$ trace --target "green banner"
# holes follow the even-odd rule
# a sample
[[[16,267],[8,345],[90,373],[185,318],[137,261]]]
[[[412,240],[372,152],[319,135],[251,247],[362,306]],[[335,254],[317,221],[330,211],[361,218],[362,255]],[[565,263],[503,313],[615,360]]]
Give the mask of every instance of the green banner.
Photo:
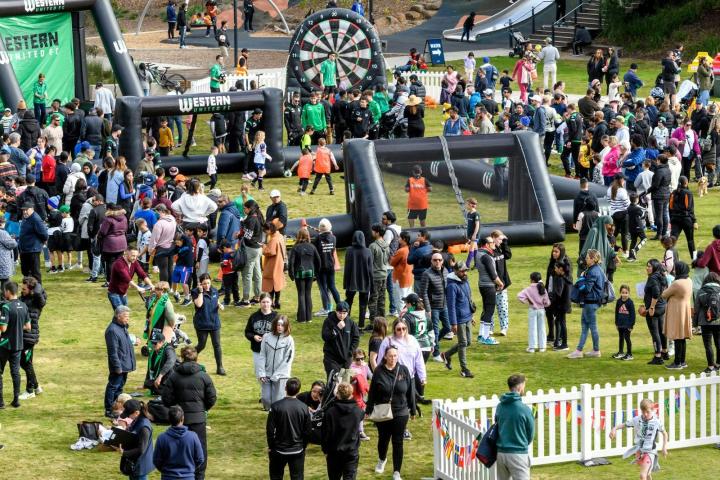
[[[67,13],[0,18],[0,33],[29,109],[33,109],[33,89],[40,73],[45,74],[48,98],[47,104],[48,108],[53,99],[60,99],[64,104],[74,97],[75,64],[74,57],[71,14]]]

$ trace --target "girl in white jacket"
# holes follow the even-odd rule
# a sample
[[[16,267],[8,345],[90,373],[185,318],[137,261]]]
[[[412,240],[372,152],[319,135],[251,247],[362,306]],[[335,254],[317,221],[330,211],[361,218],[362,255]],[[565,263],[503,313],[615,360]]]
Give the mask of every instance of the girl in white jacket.
[[[295,351],[294,339],[290,334],[290,323],[287,316],[281,315],[272,321],[271,331],[263,336],[258,361],[258,379],[261,384],[261,398],[264,410],[269,410],[273,403],[285,397],[285,384],[291,376],[292,363],[294,359]]]

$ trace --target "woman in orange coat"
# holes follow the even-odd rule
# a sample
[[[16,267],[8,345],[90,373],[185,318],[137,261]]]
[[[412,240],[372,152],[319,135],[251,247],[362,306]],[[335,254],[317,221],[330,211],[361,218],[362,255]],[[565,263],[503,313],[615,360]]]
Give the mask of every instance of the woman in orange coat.
[[[263,229],[266,236],[266,241],[263,247],[262,290],[269,293],[273,301],[273,308],[280,309],[280,294],[285,285],[285,280],[284,267],[285,261],[282,244],[283,239],[275,224],[268,222],[264,224]]]

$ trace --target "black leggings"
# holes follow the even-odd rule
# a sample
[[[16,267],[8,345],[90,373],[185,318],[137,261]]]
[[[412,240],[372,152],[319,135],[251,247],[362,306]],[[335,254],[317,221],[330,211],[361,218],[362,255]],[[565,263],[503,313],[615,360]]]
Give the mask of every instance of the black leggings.
[[[347,302],[351,311],[356,292],[359,296],[359,304],[358,325],[362,329],[365,325],[365,315],[367,310],[369,298],[369,292],[359,292],[348,290],[346,290],[345,294]]]
[[[302,323],[311,320],[312,316],[312,286],[313,278],[301,278],[303,279],[296,278],[295,282],[297,290],[298,300],[297,321]]]
[[[104,265],[106,281],[109,282],[111,273],[112,265],[122,254],[122,252],[115,252],[113,253],[102,253],[101,259],[102,259]]]
[[[548,315],[549,329],[548,331],[553,335],[555,345],[562,346],[567,346],[567,340],[566,313],[563,309],[562,311],[547,310]]]
[[[203,330],[196,330],[197,339],[196,350],[198,355],[203,351],[206,345],[208,336],[212,337],[211,338],[217,370],[223,368],[220,329],[211,331]]]
[[[387,455],[389,444],[392,438],[393,452],[393,471],[401,472],[403,457],[403,444],[404,440],[403,436],[408,422],[409,416],[401,416],[385,422],[380,422],[376,423],[378,431],[378,456],[381,461],[387,459]]]
[[[159,271],[159,280],[162,281],[170,282],[171,278],[172,278],[173,262],[172,256],[168,255],[163,255],[154,257],[154,265],[158,267]]]
[[[654,351],[657,357],[662,351],[667,351],[667,339],[663,332],[664,317],[662,315],[653,317],[647,316],[646,319],[647,325],[652,339]]]
[[[27,386],[26,388],[27,392],[31,392],[39,387],[33,364],[34,349],[34,345],[30,344],[25,344],[20,356],[20,367],[26,372],[27,382]]]
[[[687,339],[674,339],[675,353],[675,365],[683,365],[686,361],[686,349]]]
[[[414,378],[415,390],[416,394],[416,398],[424,398],[425,385],[423,385],[419,377],[417,374]],[[431,352],[429,351],[422,351],[422,354],[424,362],[427,363]]]
[[[631,329],[618,327],[619,341],[618,353],[624,353],[624,345],[626,345],[627,349],[626,351],[628,355],[632,354],[631,330]]]
[[[720,365],[720,325],[706,325],[701,327],[702,329],[702,337],[706,355],[707,366]],[[713,342],[715,347],[715,355],[713,355]]]
[[[695,251],[694,232],[694,228],[693,219],[686,217],[676,217],[671,219],[671,236],[678,238],[679,234],[681,231],[685,234],[691,259],[692,259]]]
[[[621,243],[623,251],[628,252],[628,219],[627,212],[628,211],[624,210],[613,213],[612,217],[615,227],[615,236],[620,235],[621,239]]]

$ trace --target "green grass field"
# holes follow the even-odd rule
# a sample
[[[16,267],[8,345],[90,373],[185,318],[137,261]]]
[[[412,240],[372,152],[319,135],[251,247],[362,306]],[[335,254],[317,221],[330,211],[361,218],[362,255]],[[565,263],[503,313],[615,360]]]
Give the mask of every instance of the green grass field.
[[[49,300],[41,320],[41,341],[36,350],[36,370],[45,394],[23,403],[21,409],[6,409],[0,413],[0,442],[6,446],[1,455],[4,478],[47,479],[120,478],[118,454],[92,451],[74,452],[68,448],[77,438],[76,423],[83,420],[103,420],[102,398],[108,372],[103,333],[112,316],[108,300],[100,284],[85,284],[83,273],[73,271],[44,278]],[[514,284],[510,287],[511,333],[496,347],[470,347],[468,364],[477,377],[467,380],[431,361],[427,394],[430,398],[454,398],[503,393],[507,376],[520,371],[528,376],[528,390],[568,387],[586,382],[597,383],[668,377],[666,369],[645,365],[651,354],[651,342],[645,326],[639,322],[633,336],[635,362],[618,362],[609,358],[616,350],[617,340],[610,308],[602,309],[599,318],[603,359],[570,361],[562,353],[527,354],[526,308],[514,299],[519,290],[528,284],[530,272],[545,270],[551,247],[515,247],[509,266]],[[267,478],[264,428],[266,415],[258,408],[259,386],[253,377],[252,358],[243,332],[250,309],[230,308],[221,314],[224,357],[228,377],[212,376],[218,391],[218,403],[209,416],[209,460],[208,479]],[[321,318],[309,324],[292,326],[298,351],[293,370],[307,388],[313,380],[324,377],[322,363]],[[266,188],[281,188],[292,218],[344,212],[343,196],[329,196],[323,185],[315,196],[300,197],[295,193],[296,179],[268,179]],[[427,408],[424,416],[410,424],[413,440],[405,443],[404,479],[431,477],[433,465],[430,421]],[[720,465],[710,447],[672,451],[657,479],[701,479],[709,469]],[[533,479],[600,479],[635,478],[636,469],[617,457],[610,466],[586,469],[570,463],[533,469]],[[431,197],[430,224],[448,224],[459,220],[459,211],[449,188],[438,185]],[[698,250],[710,242],[710,230],[717,221],[718,192],[713,190],[707,198],[695,199],[699,224]],[[636,264],[621,264],[616,275],[616,286],[625,283],[633,285],[644,278],[644,261],[662,254],[658,242],[649,242]],[[376,431],[368,425],[372,441],[362,444],[359,479],[390,478],[390,474],[376,476],[372,470],[376,461]],[[384,179],[392,207],[399,212],[404,211],[403,177],[386,174]],[[318,447],[312,445],[307,453],[306,476],[309,480],[325,478],[324,458]],[[702,342],[698,338],[689,343],[689,373],[704,369]],[[138,297],[131,294],[131,332],[140,335],[145,318]],[[220,174],[219,188],[233,196],[239,192],[241,181],[238,174]],[[138,371],[129,376],[126,392],[141,386],[147,366],[138,352]],[[481,200],[482,219],[503,219],[502,206]],[[293,319],[296,306],[294,287],[288,286],[283,294],[283,311]],[[579,335],[579,311],[575,310],[568,318],[570,344],[576,342]],[[439,110],[428,111],[428,135],[439,133]],[[569,235],[565,242],[573,259],[577,248],[577,235]],[[200,361],[214,371],[210,350],[202,353]],[[477,274],[471,271],[470,279],[478,304]],[[207,132],[198,137],[198,154],[207,143]],[[689,258],[683,238],[678,249],[683,260]],[[269,200],[260,192],[253,193],[264,208]],[[7,402],[12,384],[5,378],[5,397]],[[317,288],[312,294],[318,308],[320,300]],[[178,312],[190,315],[191,309],[178,308]],[[367,336],[362,336],[361,345],[367,349]],[[565,79],[565,64],[559,67]],[[191,326],[185,329],[195,338]],[[165,428],[157,427],[155,437]],[[338,173],[333,180],[342,182]]]

